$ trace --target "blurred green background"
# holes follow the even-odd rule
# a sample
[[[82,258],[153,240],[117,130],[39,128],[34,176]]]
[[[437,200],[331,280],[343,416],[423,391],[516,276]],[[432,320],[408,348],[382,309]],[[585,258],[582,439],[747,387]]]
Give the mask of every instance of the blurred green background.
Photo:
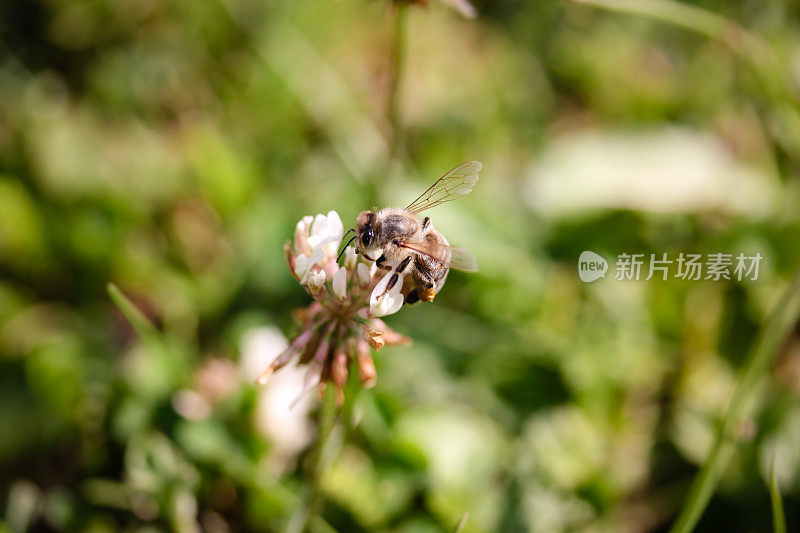
[[[707,11],[658,11],[669,3],[641,2],[642,17],[561,1],[477,1],[478,17],[471,21],[441,2],[407,8],[402,26],[385,1],[4,0],[0,5],[0,530],[129,531],[280,531],[298,527],[297,511],[316,482],[320,496],[312,531],[451,531],[466,511],[466,531],[664,531],[671,525],[707,452],[754,337],[800,261],[800,118],[795,90],[800,76],[800,10],[794,2],[695,2]],[[296,331],[291,312],[310,300],[285,267],[281,248],[302,216],[336,209],[347,226],[364,207],[407,204],[440,175],[464,160],[484,162],[480,183],[467,199],[431,211],[438,230],[475,253],[482,267],[478,274],[453,273],[434,304],[404,308],[386,321],[415,343],[377,353],[378,385],[355,398],[350,430],[337,426],[329,466],[313,476],[317,402],[311,397],[289,410],[303,382],[290,368],[263,389],[251,381]],[[751,399],[750,416],[736,425],[736,452],[698,528],[704,531],[769,531],[772,526],[767,480],[773,455],[790,529],[800,527],[800,337],[791,336]],[[762,253],[758,281],[615,281],[612,269],[604,280],[582,284],[575,267],[583,249],[613,258],[619,253]],[[160,335],[139,338],[105,291],[113,281],[158,328]],[[395,120],[387,113],[396,74]],[[394,54],[399,26],[402,54]]]

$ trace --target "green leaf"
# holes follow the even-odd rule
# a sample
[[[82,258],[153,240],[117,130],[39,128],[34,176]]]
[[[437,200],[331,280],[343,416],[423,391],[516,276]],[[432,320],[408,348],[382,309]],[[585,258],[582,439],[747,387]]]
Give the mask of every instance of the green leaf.
[[[114,283],[107,283],[107,290],[113,302],[142,339],[154,338],[158,336],[158,331],[152,323]]]

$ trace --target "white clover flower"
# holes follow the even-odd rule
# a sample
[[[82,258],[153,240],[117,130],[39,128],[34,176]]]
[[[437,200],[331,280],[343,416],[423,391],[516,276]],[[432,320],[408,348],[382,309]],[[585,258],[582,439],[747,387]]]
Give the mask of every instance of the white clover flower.
[[[377,268],[374,262],[366,263],[361,260],[353,247],[346,247],[344,266],[337,265],[337,253],[343,234],[341,218],[334,210],[325,215],[308,216],[299,221],[295,229],[294,240],[284,247],[290,271],[315,300],[310,306],[299,313],[302,323],[300,332],[286,348],[255,379],[260,383],[266,383],[274,373],[296,358],[299,365],[307,366],[302,390],[316,386],[323,387],[330,382],[337,388],[337,398],[341,401],[350,366],[355,366],[365,387],[375,384],[375,369],[369,348],[377,350],[385,344],[401,344],[409,342],[408,338],[396,333],[378,318],[398,312],[404,302],[402,277],[390,290],[386,290],[391,273]]]
[[[208,417],[211,413],[212,407],[209,401],[196,391],[189,389],[181,389],[172,396],[172,405],[174,410],[183,417],[192,420],[200,420]]]

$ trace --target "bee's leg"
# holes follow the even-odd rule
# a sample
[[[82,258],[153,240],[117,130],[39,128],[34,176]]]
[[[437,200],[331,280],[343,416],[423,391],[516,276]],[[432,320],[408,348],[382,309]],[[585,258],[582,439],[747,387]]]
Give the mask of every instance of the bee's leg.
[[[415,257],[415,272],[421,285],[427,288],[431,288],[435,285],[435,281],[432,273],[428,265],[419,257]]]
[[[387,275],[391,276],[388,281],[387,285],[385,289],[381,295],[385,294],[391,290],[397,283],[400,279],[400,274],[403,273],[413,259],[414,258],[410,255],[405,258],[393,269],[392,273]],[[380,268],[384,268],[388,270],[392,270],[392,268],[390,267],[383,266]],[[385,256],[383,259],[385,260]]]
[[[420,299],[419,293],[419,289],[418,288],[414,288],[405,298],[405,304],[408,305],[413,304],[419,301]]]
[[[429,267],[424,261],[417,257],[415,260],[415,272],[417,276],[419,286],[415,290],[419,299],[425,302],[432,302],[436,294],[434,274]]]
[[[391,290],[396,284],[399,280],[399,274],[402,273],[411,261],[413,256],[409,256],[402,260],[394,269],[389,280],[386,288],[384,292],[385,293]],[[390,270],[392,269],[388,268]]]
[[[422,230],[425,230],[429,226],[431,221],[430,217],[427,216],[423,219],[422,224]]]
[[[386,276],[390,276],[388,282],[386,286],[381,294],[376,297],[379,298],[388,293],[398,282],[400,278],[398,273],[396,271],[391,273],[387,273]]]
[[[409,255],[403,259],[397,266],[395,270],[396,272],[401,273],[407,268],[413,258],[413,255]]]
[[[381,255],[375,262],[378,268],[380,268],[386,270],[391,270],[392,268],[385,265],[383,264],[386,260],[386,258],[385,254],[381,254]]]

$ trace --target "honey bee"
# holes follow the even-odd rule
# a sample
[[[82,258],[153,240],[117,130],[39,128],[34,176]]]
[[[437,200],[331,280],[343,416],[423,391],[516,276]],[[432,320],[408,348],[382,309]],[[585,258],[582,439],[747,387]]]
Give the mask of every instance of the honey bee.
[[[357,240],[356,251],[368,260],[375,261],[378,267],[392,271],[384,292],[391,290],[400,281],[400,275],[404,276],[403,292],[407,304],[414,303],[419,300],[428,302],[433,300],[446,281],[450,268],[466,271],[477,271],[477,263],[473,255],[463,248],[451,246],[445,237],[434,228],[429,216],[422,218],[418,215],[425,210],[466,196],[478,181],[478,172],[483,167],[479,161],[468,161],[457,166],[445,174],[415,200],[405,208],[385,208],[378,211],[363,211],[357,216],[355,235],[348,243]]]

